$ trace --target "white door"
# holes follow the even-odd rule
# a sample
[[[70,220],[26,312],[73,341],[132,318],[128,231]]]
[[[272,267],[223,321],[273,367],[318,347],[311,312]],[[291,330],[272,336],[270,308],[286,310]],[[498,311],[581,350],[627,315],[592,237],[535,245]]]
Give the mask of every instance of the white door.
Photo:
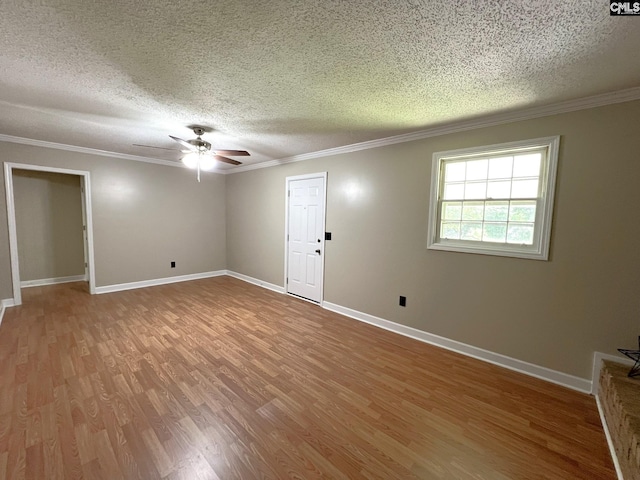
[[[291,177],[287,179],[288,210],[287,241],[287,292],[319,303],[322,299],[325,210],[325,190],[326,174],[318,174],[318,176]]]

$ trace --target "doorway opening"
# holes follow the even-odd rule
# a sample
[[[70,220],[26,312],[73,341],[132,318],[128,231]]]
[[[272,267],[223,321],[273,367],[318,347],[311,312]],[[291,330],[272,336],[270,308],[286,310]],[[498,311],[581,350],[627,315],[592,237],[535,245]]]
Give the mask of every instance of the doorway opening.
[[[89,290],[91,294],[95,294],[95,277],[92,221],[90,176],[89,172],[83,171],[5,162],[4,166],[7,212],[9,232],[9,240],[13,294],[13,305],[22,305],[21,287],[29,285],[29,281],[21,282],[18,231],[16,220],[16,182],[21,183],[21,172],[34,172],[33,178],[38,176],[35,172],[47,172],[53,174],[71,175],[79,177],[80,193],[79,203],[80,202],[82,221],[82,245],[84,260],[84,274],[74,277],[79,281],[85,279],[89,284]],[[41,279],[41,284],[50,283],[57,283],[65,281],[65,277]],[[38,284],[37,281],[31,284]]]

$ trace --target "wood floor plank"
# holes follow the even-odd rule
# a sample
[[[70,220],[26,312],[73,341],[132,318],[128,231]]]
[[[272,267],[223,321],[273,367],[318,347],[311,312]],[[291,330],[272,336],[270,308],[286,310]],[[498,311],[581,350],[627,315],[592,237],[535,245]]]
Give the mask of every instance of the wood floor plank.
[[[101,431],[93,434],[93,442],[95,446],[96,454],[101,468],[106,474],[107,478],[115,480],[121,479],[123,478],[122,471],[119,465],[108,434],[106,430]]]
[[[79,479],[83,478],[82,469],[77,444],[78,440],[75,435],[69,400],[67,393],[67,385],[63,384],[55,387],[53,393],[56,418],[57,436],[61,449],[65,474],[65,478],[74,479]]]
[[[7,309],[0,330],[0,478],[38,479],[290,479],[328,478],[505,480],[510,479],[615,479],[615,473],[595,404],[592,397],[406,338],[341,316],[299,299],[265,290],[229,277],[215,278],[95,296],[88,295],[85,283],[74,283],[25,289],[22,306]]]
[[[44,458],[42,446],[42,442],[28,447],[26,450],[26,457],[25,461],[26,465],[25,474],[25,478],[30,479],[46,478],[45,469]]]
[[[60,480],[64,478],[64,462],[60,445],[57,438],[48,438],[43,441],[43,452],[45,468],[48,480]]]
[[[123,433],[126,439],[128,446],[135,461],[137,470],[139,473],[139,478],[146,480],[153,480],[161,478],[158,470],[155,465],[155,463],[146,448],[140,431],[135,429],[130,423],[122,427]],[[136,477],[128,477],[132,479]]]
[[[159,440],[152,429],[148,429],[142,432],[142,438],[147,450],[149,453],[158,471],[163,477],[169,475],[174,469],[174,465],[166,451],[164,446]]]

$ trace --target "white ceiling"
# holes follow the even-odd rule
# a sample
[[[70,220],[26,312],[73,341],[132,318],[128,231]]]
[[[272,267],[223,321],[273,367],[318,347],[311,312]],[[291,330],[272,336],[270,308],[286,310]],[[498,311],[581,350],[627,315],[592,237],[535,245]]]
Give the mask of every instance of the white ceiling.
[[[162,159],[177,159],[181,153],[131,146],[135,143],[178,149],[168,134],[192,139],[188,125],[203,125],[213,130],[204,136],[218,149],[248,149],[253,156],[237,159],[250,164],[411,132],[464,119],[548,104],[640,86],[640,17],[609,17],[609,1],[496,0],[382,0],[378,1],[232,0],[221,1],[183,0],[116,0],[28,1],[10,0],[3,3],[0,19],[0,134]]]

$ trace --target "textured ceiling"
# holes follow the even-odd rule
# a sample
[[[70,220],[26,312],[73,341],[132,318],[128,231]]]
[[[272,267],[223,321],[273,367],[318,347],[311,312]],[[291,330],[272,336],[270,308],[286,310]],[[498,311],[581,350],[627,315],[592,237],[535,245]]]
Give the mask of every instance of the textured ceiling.
[[[4,0],[0,17],[0,134],[164,159],[177,159],[180,153],[132,146],[136,143],[171,148],[178,146],[167,136],[194,137],[186,126],[199,123],[213,130],[204,137],[218,148],[248,149],[253,156],[238,159],[250,164],[405,133],[464,119],[640,86],[640,17],[609,17],[609,2],[580,0],[475,1],[453,0],[309,1],[95,0],[51,1]]]

